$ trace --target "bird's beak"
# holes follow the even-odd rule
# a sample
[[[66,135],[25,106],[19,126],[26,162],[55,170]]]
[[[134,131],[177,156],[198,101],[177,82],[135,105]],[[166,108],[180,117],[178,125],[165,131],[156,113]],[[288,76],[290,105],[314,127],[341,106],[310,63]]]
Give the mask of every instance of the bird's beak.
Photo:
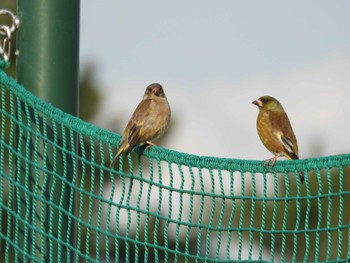
[[[157,88],[152,91],[155,96],[159,96],[160,90]]]
[[[256,100],[251,103],[257,106],[260,107],[262,106],[262,104],[261,100],[257,99],[258,100]]]

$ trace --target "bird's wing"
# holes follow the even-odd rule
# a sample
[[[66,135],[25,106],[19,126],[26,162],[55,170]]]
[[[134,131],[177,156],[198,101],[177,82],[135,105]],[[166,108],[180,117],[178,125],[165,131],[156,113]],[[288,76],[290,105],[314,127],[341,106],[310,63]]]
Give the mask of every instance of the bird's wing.
[[[272,114],[271,119],[272,117],[271,122],[272,129],[274,134],[282,145],[284,150],[283,154],[289,159],[298,159],[298,148],[296,140],[296,138],[293,131],[289,120],[287,114],[283,111],[279,111]]]
[[[150,113],[149,110],[151,100],[147,99],[141,101],[135,110],[128,124],[129,128],[128,139],[129,144],[133,147],[139,143],[140,135],[142,131],[142,127],[144,126],[144,123]]]
[[[298,155],[293,142],[289,137],[283,135],[279,137],[283,146],[286,157],[292,159],[299,159]]]
[[[140,136],[139,135],[142,128],[143,123],[141,122],[134,122],[132,126],[130,127],[128,139],[129,144],[133,147],[138,144]]]

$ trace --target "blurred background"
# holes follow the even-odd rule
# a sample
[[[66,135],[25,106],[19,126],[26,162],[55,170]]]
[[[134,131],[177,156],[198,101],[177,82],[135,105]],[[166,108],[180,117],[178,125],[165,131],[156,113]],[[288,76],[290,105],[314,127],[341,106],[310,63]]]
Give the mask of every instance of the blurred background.
[[[247,159],[265,159],[271,157],[258,138],[255,125],[258,109],[250,102],[263,95],[272,95],[281,102],[288,114],[299,143],[300,158],[349,153],[350,138],[348,134],[350,110],[349,102],[350,94],[350,36],[349,32],[350,16],[350,2],[345,0],[334,2],[321,0],[315,3],[301,1],[283,2],[272,0],[262,2],[222,1],[218,4],[210,1],[189,1],[180,0],[175,3],[165,3],[159,0],[136,3],[121,1],[105,1],[101,3],[90,0],[83,0],[81,4],[81,27],[80,56],[81,60],[80,117],[101,127],[121,134],[134,109],[141,99],[147,85],[153,82],[162,83],[172,109],[172,126],[159,145],[169,149],[201,155]],[[14,0],[4,0],[4,7],[16,10]]]
[[[261,95],[270,95],[279,99],[287,112],[298,140],[301,158],[338,154],[349,152],[350,138],[348,134],[350,110],[350,36],[349,32],[350,16],[350,1],[333,2],[322,0],[316,3],[301,1],[280,2],[276,0],[259,2],[223,1],[216,3],[209,1],[178,1],[171,3],[152,1],[134,3],[122,1],[106,1],[102,4],[89,0],[81,2],[81,65],[83,70],[89,64],[93,69],[93,81],[97,86],[102,102],[92,121],[100,127],[121,133],[137,104],[141,100],[145,87],[152,82],[162,83],[172,108],[173,126],[160,146],[194,154],[245,159],[264,159],[271,156],[259,140],[255,125],[258,109],[250,103]]]

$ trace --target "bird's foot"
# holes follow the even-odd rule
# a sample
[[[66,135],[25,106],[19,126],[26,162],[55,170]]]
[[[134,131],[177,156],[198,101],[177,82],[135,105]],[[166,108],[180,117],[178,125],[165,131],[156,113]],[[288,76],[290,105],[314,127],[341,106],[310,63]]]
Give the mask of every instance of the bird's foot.
[[[264,166],[267,166],[270,162],[270,166],[271,168],[275,165],[277,158],[279,158],[281,154],[277,154],[277,155],[271,158],[266,160],[264,164]]]
[[[145,148],[146,152],[147,151],[153,146],[156,146],[156,144],[154,144],[154,143],[150,141],[146,141],[147,145]]]

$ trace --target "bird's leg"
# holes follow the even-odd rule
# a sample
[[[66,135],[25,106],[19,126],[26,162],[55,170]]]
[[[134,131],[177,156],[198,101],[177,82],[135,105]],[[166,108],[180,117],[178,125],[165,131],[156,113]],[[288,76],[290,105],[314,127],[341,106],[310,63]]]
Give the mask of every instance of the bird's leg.
[[[156,146],[156,144],[154,144],[154,143],[150,141],[146,141],[147,145],[145,149],[145,150],[149,150],[151,148],[149,147]]]
[[[281,155],[281,153],[280,153],[275,156],[271,158],[266,160],[264,164],[264,166],[267,166],[270,162],[270,165],[271,169],[274,165],[278,157],[279,158]]]

